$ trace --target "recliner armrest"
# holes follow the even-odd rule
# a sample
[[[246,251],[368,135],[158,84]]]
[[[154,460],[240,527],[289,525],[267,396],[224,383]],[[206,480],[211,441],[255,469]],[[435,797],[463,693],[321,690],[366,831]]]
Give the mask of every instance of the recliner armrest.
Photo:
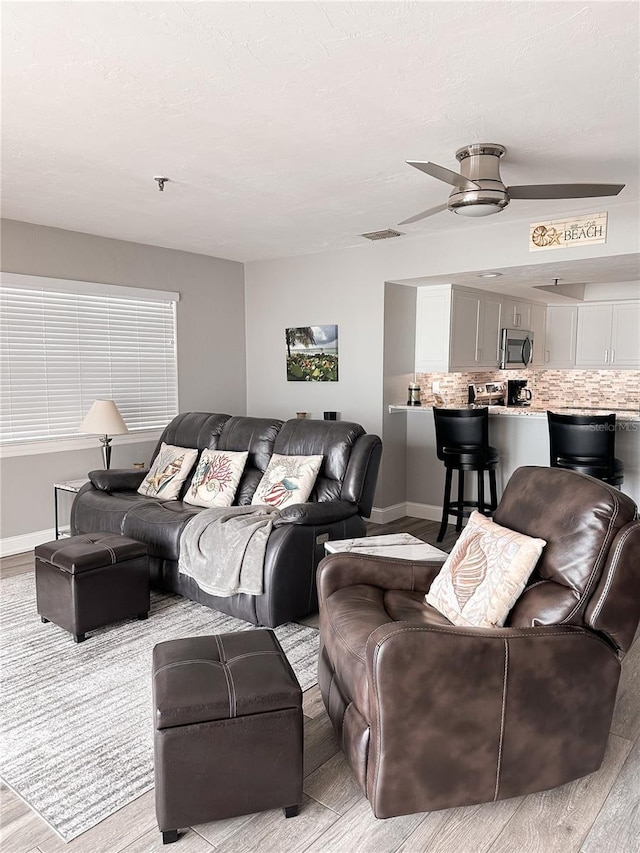
[[[279,516],[274,522],[274,526],[280,526],[284,524],[317,525],[331,524],[351,517],[358,514],[358,508],[356,504],[348,501],[340,500],[322,502],[294,504],[281,510]]]
[[[137,490],[144,479],[148,471],[144,469],[101,469],[88,472],[88,477],[94,487],[99,490],[110,492],[132,490]]]
[[[319,599],[321,604],[334,592],[341,588],[357,584],[366,584],[386,589],[411,590],[428,591],[433,580],[442,567],[442,561],[415,561],[346,552],[333,554],[323,559],[317,569],[317,580]]]

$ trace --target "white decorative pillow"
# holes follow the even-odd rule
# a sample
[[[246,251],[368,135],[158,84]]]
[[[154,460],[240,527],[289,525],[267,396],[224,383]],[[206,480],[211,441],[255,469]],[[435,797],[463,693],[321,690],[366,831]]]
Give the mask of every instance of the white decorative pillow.
[[[174,500],[178,497],[181,487],[194,464],[198,454],[198,450],[168,445],[163,442],[159,452],[150,469],[137,491],[141,494],[166,500]]]
[[[223,507],[232,505],[248,456],[248,452],[228,451],[205,449],[201,456],[184,499],[186,503],[204,507]]]
[[[279,509],[283,507],[306,502],[312,490],[323,459],[323,455],[307,456],[288,456],[277,454],[273,454],[251,501],[252,505],[261,504],[266,504]]]
[[[522,592],[546,544],[545,540],[530,537],[510,530],[495,523],[475,510],[471,515],[468,523],[432,584],[424,599],[456,625],[493,628],[503,626],[507,616]]]

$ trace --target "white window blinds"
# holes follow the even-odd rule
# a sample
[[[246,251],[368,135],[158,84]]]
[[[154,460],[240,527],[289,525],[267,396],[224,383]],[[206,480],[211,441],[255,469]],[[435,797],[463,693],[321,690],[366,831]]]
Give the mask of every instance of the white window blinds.
[[[144,298],[119,295],[126,292],[136,293],[136,289],[87,284],[85,293],[75,282],[68,282],[69,290],[1,285],[0,294],[0,442],[7,443],[78,435],[81,421],[95,399],[114,399],[130,431],[163,427],[177,414],[177,388],[175,294],[166,294],[165,298]]]

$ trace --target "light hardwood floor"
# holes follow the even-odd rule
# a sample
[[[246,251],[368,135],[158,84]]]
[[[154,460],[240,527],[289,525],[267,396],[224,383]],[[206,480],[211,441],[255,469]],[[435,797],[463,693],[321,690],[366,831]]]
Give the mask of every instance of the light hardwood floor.
[[[303,702],[305,729],[305,799],[299,816],[286,821],[279,810],[201,825],[187,830],[173,847],[163,847],[155,820],[153,791],[144,795],[66,845],[41,818],[5,786],[0,786],[0,848],[5,853],[159,853],[163,850],[178,853],[248,853],[255,850],[264,853],[454,853],[640,853],[640,641],[638,635],[623,664],[621,682],[608,750],[602,768],[596,773],[556,789],[506,801],[377,821],[354,781],[331,728],[317,686],[305,691]],[[436,545],[437,523],[405,518],[387,525],[370,525],[370,533],[409,532]],[[31,553],[0,560],[0,576],[5,577],[34,570]],[[442,547],[449,551],[457,536],[451,526]]]

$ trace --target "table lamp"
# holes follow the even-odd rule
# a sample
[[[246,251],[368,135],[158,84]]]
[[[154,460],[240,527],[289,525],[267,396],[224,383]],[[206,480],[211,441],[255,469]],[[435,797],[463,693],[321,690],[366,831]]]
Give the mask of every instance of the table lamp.
[[[81,433],[101,435],[102,449],[105,469],[110,469],[111,449],[111,435],[126,434],[128,430],[114,401],[97,399],[93,403],[79,429]]]

